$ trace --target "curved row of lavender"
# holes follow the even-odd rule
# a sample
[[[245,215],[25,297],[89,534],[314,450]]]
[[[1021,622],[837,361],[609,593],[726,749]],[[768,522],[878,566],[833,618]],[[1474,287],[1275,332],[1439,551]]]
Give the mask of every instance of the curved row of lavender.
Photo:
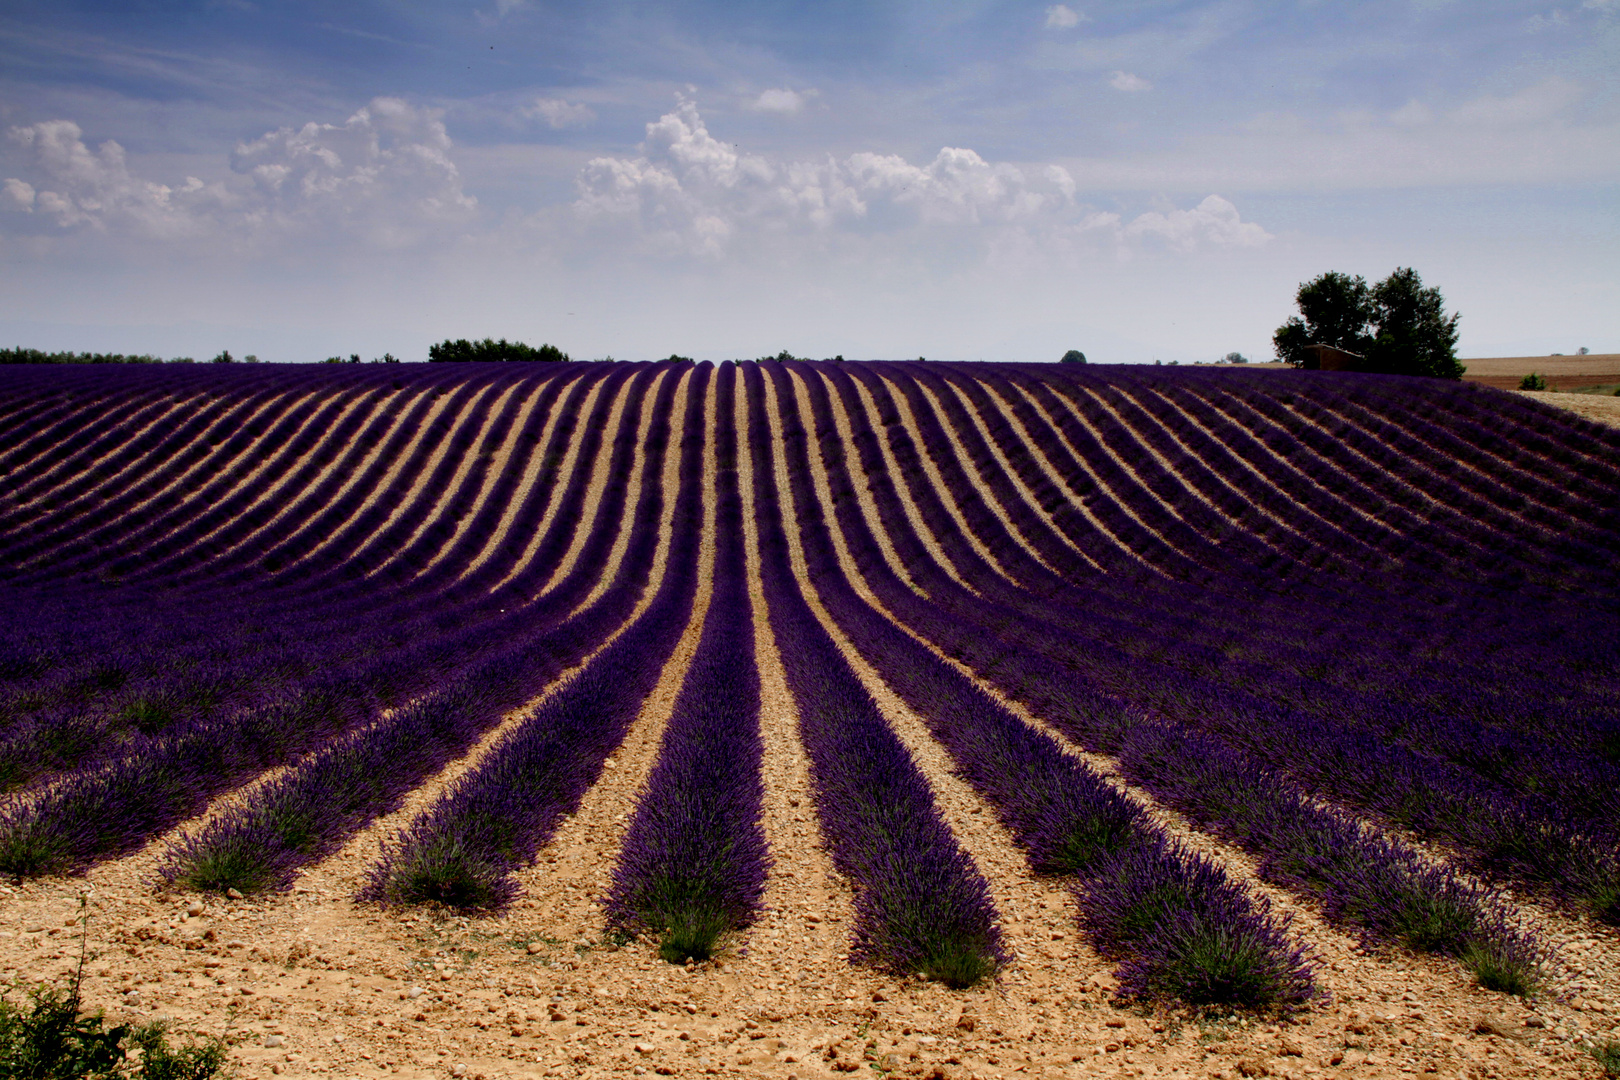
[[[12,873],[70,870],[126,851],[206,805],[210,798],[267,768],[320,747],[327,739],[363,724],[389,706],[408,701],[482,657],[499,668],[499,657],[568,613],[603,566],[600,557],[579,560],[580,571],[535,605],[526,594],[542,585],[555,563],[528,566],[500,595],[473,587],[411,598],[418,613],[413,621],[410,603],[379,604],[368,610],[355,603],[376,590],[359,589],[347,605],[336,595],[315,609],[340,652],[306,679],[266,690],[266,700],[129,735],[78,767],[53,777],[49,788],[35,797],[25,791],[0,808],[0,862]],[[546,540],[559,555],[572,540],[584,504],[588,475],[571,476]],[[205,635],[209,618],[228,623],[240,618],[241,598],[223,590],[205,598],[213,603],[188,618]],[[620,522],[610,500],[599,507],[596,556],[604,554]],[[636,435],[632,411],[626,410],[621,450],[620,472],[627,470]],[[500,709],[503,697],[486,695],[479,699],[486,714]],[[613,385],[632,374],[628,367],[603,375]],[[644,386],[657,369],[644,369],[638,377]],[[261,607],[253,614],[268,621],[274,615]],[[173,680],[185,684],[191,673],[180,671]],[[320,630],[320,623],[305,622],[302,631]],[[523,680],[507,679],[507,691]]]
[[[725,365],[718,371],[713,451],[715,462],[713,587],[702,632],[661,739],[657,757],[628,826],[605,904],[610,926],[623,933],[647,933],[659,938],[661,956],[673,963],[709,958],[726,938],[758,917],[770,860],[763,824],[763,742],[760,732],[760,686],[748,585],[743,510],[738,480],[735,417],[736,365]]]
[[[1620,580],[1620,436],[1541,405],[1481,388],[1370,376],[1152,369],[850,364],[803,366],[824,464],[871,488],[886,539],[905,567],[900,581],[842,504],[832,508],[863,579],[897,619],[1075,743],[1113,755],[1134,784],[1259,857],[1263,872],[1367,933],[1453,954],[1505,989],[1533,977],[1541,953],[1494,892],[1459,885],[1457,865],[1597,918],[1620,919],[1615,823],[1620,774]],[[410,368],[9,369],[0,374],[0,818],[0,867],[13,874],[71,870],[130,850],[274,765],[293,764],[285,783],[257,790],[252,842],[277,884],[363,826],[613,631],[574,613],[599,588],[595,611],[625,595],[599,579],[618,543],[627,567],[656,541],[656,514],[618,535],[638,438],[695,369],[678,365],[453,366]],[[498,894],[545,833],[546,810],[495,800],[488,807],[529,820],[486,883]],[[1393,826],[1439,842],[1440,863],[1388,839]],[[743,367],[748,405],[768,379],[783,369]],[[308,792],[329,784],[345,796],[311,814]],[[606,740],[632,710],[624,703],[592,728]],[[593,749],[559,790],[583,791]],[[1035,850],[1049,841],[1031,825],[1013,829]],[[785,572],[763,581],[793,606]],[[808,458],[788,467],[790,483],[807,484]],[[852,441],[838,438],[833,409],[849,416]],[[414,761],[386,747],[419,745]]]
[[[749,438],[761,580],[773,636],[797,710],[800,739],[807,752],[817,816],[835,866],[852,882],[855,894],[854,958],[874,963],[903,975],[917,974],[953,985],[969,985],[991,974],[1007,960],[987,884],[940,815],[927,781],[806,601],[794,571],[776,479],[775,449],[766,423],[758,367],[745,370],[749,411]]]
[[[534,857],[601,774],[606,759],[619,746],[678,644],[693,614],[703,520],[702,474],[706,435],[700,423],[688,422],[682,439],[679,484],[663,573],[653,597],[626,628],[557,685],[467,773],[456,781],[393,840],[372,870],[362,898],[394,903],[437,902],[459,907],[499,907],[517,895],[514,873]],[[712,369],[706,364],[695,371],[688,388],[687,418],[699,418]],[[632,611],[638,588],[620,590],[615,602],[624,608],[620,621]],[[643,545],[657,542],[657,530],[643,527],[637,534]],[[661,508],[651,503],[641,523],[656,522]],[[651,567],[635,559],[642,582]]]
[[[1545,952],[1533,937],[1520,933],[1500,899],[1464,884],[1444,868],[1423,866],[1412,850],[1371,836],[1354,823],[1307,803],[1292,786],[1278,781],[1256,763],[1172,722],[1137,720],[1126,702],[1108,702],[1082,685],[1078,702],[1044,717],[1088,748],[1118,755],[1127,775],[1142,787],[1260,855],[1267,875],[1305,892],[1325,894],[1333,913],[1376,936],[1398,937],[1419,948],[1457,955],[1491,987],[1526,992],[1539,977]],[[933,605],[912,592],[886,564],[855,505],[846,472],[828,455],[835,506],[862,576],[894,617],[925,639],[971,663],[978,637],[1001,632],[1011,616],[995,602],[1028,601],[946,528],[949,519],[936,494],[917,484],[909,492],[922,517],[955,556],[952,563],[978,595],[966,592],[934,565],[902,508],[860,395],[840,371],[827,374],[849,418],[851,438],[887,537],[914,582],[942,601]],[[892,625],[856,615],[849,620],[874,654],[898,657],[921,650],[914,643],[895,639]],[[889,424],[888,446],[903,477],[922,473],[910,435]],[[980,669],[1015,700],[1031,701],[1019,687],[1033,672]],[[1077,681],[1063,669],[1064,649],[1050,649],[1040,685],[1049,688]],[[899,687],[929,666],[920,657],[880,664]],[[833,434],[828,397],[818,383],[810,385],[810,399],[826,442]],[[865,387],[881,415],[894,415],[887,385],[874,379]],[[1108,739],[1097,738],[1098,725],[1077,718],[1075,704],[1109,718]],[[828,552],[816,582],[832,580],[837,563]],[[924,714],[941,706],[914,690],[914,705]],[[1050,594],[1045,602],[1028,602],[1027,615],[1053,610]],[[839,607],[856,612],[861,605],[851,595]]]
[[[1177,628],[1172,609],[1153,620],[1152,607],[1136,598],[1103,606],[1088,602],[1070,617],[1054,617],[1055,630],[1023,627],[1011,638],[1022,655],[1032,648],[1086,672],[1095,687],[1151,711],[1187,718],[1308,787],[1463,847],[1477,867],[1521,883],[1552,886],[1557,895],[1612,920],[1620,890],[1620,865],[1614,858],[1612,801],[1620,770],[1604,748],[1614,729],[1599,705],[1589,710],[1598,727],[1597,747],[1570,747],[1566,740],[1585,726],[1577,713],[1563,728],[1520,734],[1472,716],[1446,716],[1427,702],[1391,701],[1376,684],[1345,687],[1276,667],[1213,658],[1206,642]],[[1365,591],[1327,599],[1339,617],[1339,645],[1347,648],[1354,622],[1341,614],[1376,598]],[[1612,631],[1612,621],[1594,612],[1577,626],[1580,638]],[[1125,631],[1118,622],[1099,634],[1095,619],[1131,610],[1140,629]],[[1229,651],[1243,647],[1241,627],[1231,628]],[[1133,659],[1149,652],[1157,663],[1147,669]],[[1197,623],[1206,636],[1216,619],[1206,616]],[[1253,594],[1264,599],[1261,582],[1249,582]],[[1217,585],[1231,593],[1235,573]],[[1075,650],[1076,634],[1087,644]],[[1252,597],[1245,614],[1255,615]]]
[[[1250,895],[1213,864],[1165,835],[1140,808],[1050,736],[1030,727],[889,619],[902,610],[901,622],[922,633],[951,618],[928,604],[885,567],[876,539],[862,520],[839,440],[832,440],[826,398],[811,384],[812,408],[823,436],[823,455],[835,517],[863,575],[890,610],[887,616],[862,599],[852,586],[834,546],[811,481],[805,431],[797,416],[791,379],[774,371],[778,401],[786,402],[778,419],[810,581],[834,621],[881,677],[915,710],[950,755],[958,773],[988,801],[1038,873],[1074,877],[1082,924],[1101,953],[1123,960],[1119,973],[1122,991],[1134,996],[1285,1009],[1299,1006],[1318,996],[1305,951],[1288,940],[1285,923],[1272,917],[1265,899]],[[885,482],[883,466],[870,458],[872,433],[863,413],[854,413],[853,440],[876,502],[890,511],[898,509],[894,488]]]
[[[661,474],[677,380],[665,378],[654,403],[635,521],[642,525],[611,585],[588,607],[568,615],[582,587],[592,583],[618,533],[631,467],[630,440],[618,440],[608,472],[608,487],[597,520],[572,573],[530,608],[534,623],[524,637],[368,727],[320,750],[208,823],[198,834],[177,840],[161,873],[169,880],[204,889],[235,888],[244,893],[290,885],[298,867],[320,860],[376,818],[390,812],[430,775],[461,755],[508,711],[525,703],[592,652],[620,627],[646,586],[654,554],[655,525],[662,506]],[[626,411],[633,416],[645,383],[633,388]]]

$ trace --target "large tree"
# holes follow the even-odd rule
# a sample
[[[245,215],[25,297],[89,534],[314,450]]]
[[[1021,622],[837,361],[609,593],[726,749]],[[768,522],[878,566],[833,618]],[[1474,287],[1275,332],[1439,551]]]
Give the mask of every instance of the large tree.
[[[1301,314],[1291,318],[1273,334],[1277,357],[1295,366],[1305,366],[1310,357],[1307,345],[1331,345],[1365,357],[1358,369],[1376,373],[1414,375],[1459,379],[1465,370],[1455,356],[1458,314],[1446,316],[1439,288],[1425,288],[1416,270],[1398,267],[1388,278],[1369,287],[1364,278],[1331,271],[1301,285],[1295,297]]]

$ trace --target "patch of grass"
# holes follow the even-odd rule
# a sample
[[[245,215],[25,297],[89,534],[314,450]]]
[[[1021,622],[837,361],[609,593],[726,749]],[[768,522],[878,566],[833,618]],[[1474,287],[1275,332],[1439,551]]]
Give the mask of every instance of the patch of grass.
[[[1620,1078],[1620,1041],[1611,1040],[1591,1048],[1590,1052],[1609,1078]]]

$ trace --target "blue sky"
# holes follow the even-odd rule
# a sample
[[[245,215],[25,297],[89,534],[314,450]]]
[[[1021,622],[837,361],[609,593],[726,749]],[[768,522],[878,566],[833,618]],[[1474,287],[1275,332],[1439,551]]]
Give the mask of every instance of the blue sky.
[[[1138,3],[568,2],[485,0],[469,3],[84,2],[11,0],[0,29],[0,335],[4,344],[205,356],[224,348],[282,361],[389,352],[415,360],[442,337],[495,335],[556,343],[579,358],[740,357],[773,354],[1048,360],[1073,347],[1100,361],[1208,360],[1235,349],[1262,359],[1299,282],[1331,268],[1375,277],[1412,265],[1460,312],[1464,356],[1620,350],[1620,0]]]

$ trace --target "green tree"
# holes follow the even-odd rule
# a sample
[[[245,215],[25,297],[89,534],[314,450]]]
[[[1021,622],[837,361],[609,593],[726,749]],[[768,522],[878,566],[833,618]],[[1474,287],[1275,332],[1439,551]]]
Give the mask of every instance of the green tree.
[[[1465,369],[1455,356],[1458,314],[1446,315],[1440,289],[1423,286],[1420,276],[1412,268],[1398,268],[1388,278],[1369,287],[1364,278],[1331,271],[1301,285],[1295,297],[1301,315],[1289,318],[1272,337],[1278,358],[1295,366],[1305,366],[1309,357],[1306,345],[1329,345],[1362,355],[1361,371],[1458,379]]]
[[[447,340],[429,347],[429,362],[566,362],[570,360],[569,355],[553,345],[545,344],[537,348],[521,342],[486,338],[481,341],[462,339]]]
[[[1442,295],[1437,287],[1424,288],[1417,271],[1401,267],[1372,289],[1371,297],[1375,308],[1375,340],[1367,355],[1369,370],[1381,373],[1429,376],[1456,380],[1461,378],[1465,368],[1456,358],[1458,314],[1446,317]]]
[[[1373,315],[1369,289],[1364,278],[1335,272],[1328,272],[1299,286],[1296,302],[1301,314],[1290,318],[1273,335],[1278,358],[1296,367],[1305,365],[1309,354],[1305,352],[1305,346],[1315,344],[1329,345],[1364,355],[1373,343],[1367,328]]]
[[[1059,362],[1067,364],[1086,364],[1087,360],[1084,353],[1078,350],[1071,349],[1066,352]]]

